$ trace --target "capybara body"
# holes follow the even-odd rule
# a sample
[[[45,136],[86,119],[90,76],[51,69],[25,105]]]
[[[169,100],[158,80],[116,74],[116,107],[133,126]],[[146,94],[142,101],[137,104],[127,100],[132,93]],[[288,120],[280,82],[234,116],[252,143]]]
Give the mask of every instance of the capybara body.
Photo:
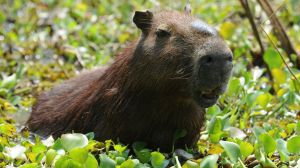
[[[100,68],[90,72],[84,73],[57,86],[40,96],[27,123],[30,130],[44,136],[52,135],[56,137],[64,133],[72,132],[79,132],[83,133],[94,132],[97,140],[103,141],[108,139],[117,140],[125,144],[131,144],[137,141],[143,141],[147,143],[149,148],[155,149],[159,148],[163,151],[170,151],[173,147],[178,148],[192,147],[198,140],[200,130],[204,120],[205,108],[215,104],[219,95],[225,91],[232,67],[232,53],[225,43],[219,36],[215,29],[188,14],[171,11],[166,11],[154,14],[146,10],[146,12],[136,12],[133,21],[142,32],[140,39],[133,43],[116,57],[114,63],[107,68]],[[177,130],[186,130],[186,135],[174,142],[174,135]]]

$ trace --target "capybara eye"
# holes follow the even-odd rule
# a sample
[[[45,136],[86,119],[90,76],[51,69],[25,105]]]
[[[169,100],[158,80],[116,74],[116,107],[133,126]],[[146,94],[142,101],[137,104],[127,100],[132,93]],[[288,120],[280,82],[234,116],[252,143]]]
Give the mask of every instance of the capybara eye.
[[[166,30],[158,29],[156,32],[157,37],[162,38],[164,37],[168,37],[172,34],[170,32]]]

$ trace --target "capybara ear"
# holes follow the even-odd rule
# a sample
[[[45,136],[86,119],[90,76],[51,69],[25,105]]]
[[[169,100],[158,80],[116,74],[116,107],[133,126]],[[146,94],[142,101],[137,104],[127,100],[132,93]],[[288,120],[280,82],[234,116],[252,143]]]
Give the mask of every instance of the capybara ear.
[[[139,29],[141,29],[144,34],[147,34],[149,31],[150,30],[153,16],[153,13],[147,10],[146,12],[138,11],[136,11],[134,17],[133,16],[133,21]]]
[[[187,0],[184,8],[184,12],[189,15],[191,14],[191,7],[190,2],[191,1]]]

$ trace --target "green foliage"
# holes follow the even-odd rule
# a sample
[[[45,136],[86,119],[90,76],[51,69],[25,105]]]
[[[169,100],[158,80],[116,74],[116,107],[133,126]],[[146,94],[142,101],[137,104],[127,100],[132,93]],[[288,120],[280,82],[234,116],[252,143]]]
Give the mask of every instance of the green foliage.
[[[167,154],[148,149],[146,144],[142,142],[136,142],[132,147],[110,141],[100,142],[94,140],[94,132],[86,135],[78,133],[66,134],[56,139],[49,138],[45,140],[36,135],[31,135],[25,128],[21,131],[19,126],[24,124],[36,99],[37,95],[50,88],[56,83],[71,77],[78,71],[108,64],[118,52],[137,37],[140,31],[135,27],[131,20],[134,10],[155,9],[159,6],[163,9],[182,10],[185,0],[172,3],[165,0],[159,1],[145,1],[139,0],[130,2],[123,0],[118,1],[104,0],[99,1],[46,0],[28,1],[22,0],[6,1],[0,0],[0,141],[0,167],[9,166],[27,168],[50,167],[62,168],[67,167],[107,168],[112,167],[124,168],[171,167],[193,168],[197,167],[206,168],[227,167],[246,167],[251,157],[260,163],[257,167],[300,167],[300,160],[300,93],[300,85],[291,74],[274,47],[263,38],[264,44],[267,48],[265,53],[260,56],[269,68],[274,80],[269,79],[266,67],[253,67],[251,63],[256,57],[255,53],[259,47],[253,36],[251,27],[247,19],[239,16],[242,9],[238,1],[191,0],[193,15],[215,25],[230,46],[234,54],[234,65],[233,76],[229,82],[227,91],[219,100],[217,104],[207,109],[206,116],[205,131],[201,132],[201,137],[198,142],[196,151],[186,149],[186,153],[195,157],[190,159],[183,159],[175,153]],[[283,8],[276,13],[285,26],[288,34],[296,49],[300,50],[299,28],[300,16],[297,8],[300,3],[296,0],[286,0]],[[249,2],[255,13],[263,21],[268,20],[256,3]],[[300,73],[288,59],[286,54],[279,48],[288,64],[296,76],[300,81]],[[186,130],[177,130],[174,134],[174,144],[186,135]],[[268,31],[271,38],[280,46],[273,31]],[[271,30],[270,24],[262,24],[266,30]],[[280,6],[282,1],[276,0],[273,6]]]

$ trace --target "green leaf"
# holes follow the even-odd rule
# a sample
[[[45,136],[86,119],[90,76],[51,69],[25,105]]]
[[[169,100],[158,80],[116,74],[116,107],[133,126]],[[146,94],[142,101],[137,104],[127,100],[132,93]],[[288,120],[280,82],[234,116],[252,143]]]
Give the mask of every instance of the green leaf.
[[[63,147],[66,151],[69,151],[73,149],[74,148],[80,148],[84,147],[88,144],[88,140],[86,136],[82,134],[78,133],[75,133],[71,134],[63,134],[61,137],[61,143]]]
[[[240,148],[242,156],[245,158],[252,154],[254,150],[254,147],[252,146],[253,145],[245,141],[242,141],[240,144]]]
[[[253,132],[256,138],[258,139],[261,134],[266,132],[265,131],[265,130],[259,127],[254,126],[256,127],[253,128]]]
[[[235,143],[227,141],[220,141],[221,146],[223,147],[226,153],[230,159],[233,163],[237,163],[239,158],[240,156],[241,158],[241,154],[239,146]]]
[[[190,160],[187,160],[183,166],[181,167],[184,168],[199,168],[199,164],[194,162]]]
[[[297,135],[300,135],[300,121],[297,122],[296,131]]]
[[[219,156],[215,154],[214,155],[210,155],[205,157],[201,162],[200,164],[200,168],[217,168],[217,163]]]
[[[283,70],[276,68],[275,68],[271,70],[275,83],[282,84],[286,82],[287,77]]]
[[[40,167],[42,166],[37,163],[32,163],[28,164],[25,164],[19,167],[20,168],[42,168]]]
[[[259,137],[259,141],[261,145],[262,145],[265,152],[267,154],[273,153],[276,149],[277,145],[276,146],[276,141],[267,133],[262,133]]]
[[[86,161],[88,157],[88,151],[85,149],[79,148],[76,148],[72,149],[69,153],[70,158],[71,158],[76,161],[82,164],[84,164]]]
[[[166,166],[165,163],[165,156],[159,152],[155,152],[157,151],[151,153],[151,165],[155,168],[162,168]]]
[[[256,103],[258,103],[261,107],[265,109],[270,101],[271,101],[272,97],[273,96],[269,93],[262,93],[264,94],[260,94],[256,99]]]
[[[16,74],[14,74],[12,75],[7,77],[3,79],[2,83],[1,83],[0,87],[4,88],[9,89],[13,88],[17,83],[17,81]]]
[[[277,151],[279,152],[280,156],[280,160],[284,162],[289,160],[289,153],[287,149],[287,142],[282,139],[278,139],[276,140],[277,144]]]
[[[266,62],[270,69],[279,68],[281,67],[282,63],[283,63],[281,58],[280,56],[274,48],[268,48],[265,52],[263,56],[264,61]]]
[[[32,146],[32,152],[35,153],[41,153],[46,151],[47,149],[47,147],[45,145],[41,144],[34,144],[36,145]]]
[[[123,146],[119,144],[112,146],[114,147],[114,151],[115,150],[120,154],[122,154],[127,148],[127,146]]]
[[[149,149],[145,148],[146,147],[146,143],[142,142],[135,142],[133,145],[133,149],[135,154],[136,154],[138,159],[139,159],[141,163],[147,163],[149,162],[151,157],[151,153]]]
[[[116,164],[117,163],[106,155],[104,154],[100,154],[100,166],[98,167],[103,168],[115,168]]]
[[[220,106],[214,105],[213,106],[208,108],[206,112],[207,115],[211,117],[210,118],[214,117],[221,113],[222,112],[220,108],[218,107]]]
[[[86,168],[98,168],[98,163],[95,157],[93,157],[95,156],[89,153],[87,158],[85,164],[84,164]]]
[[[233,95],[238,93],[240,86],[240,80],[238,78],[234,78],[234,76],[229,82],[227,92],[229,95]]]
[[[55,150],[53,149],[49,149],[46,153],[46,164],[49,166],[51,166],[54,159],[57,154]]]
[[[295,136],[290,138],[289,138],[287,142],[287,148],[290,153],[292,153],[296,154],[300,153],[300,136]]]
[[[63,156],[61,157],[57,160],[55,164],[55,168],[82,168],[82,165],[79,163],[73,160],[67,156]]]
[[[121,168],[134,168],[136,166],[134,162],[130,159],[127,160],[120,165]]]

